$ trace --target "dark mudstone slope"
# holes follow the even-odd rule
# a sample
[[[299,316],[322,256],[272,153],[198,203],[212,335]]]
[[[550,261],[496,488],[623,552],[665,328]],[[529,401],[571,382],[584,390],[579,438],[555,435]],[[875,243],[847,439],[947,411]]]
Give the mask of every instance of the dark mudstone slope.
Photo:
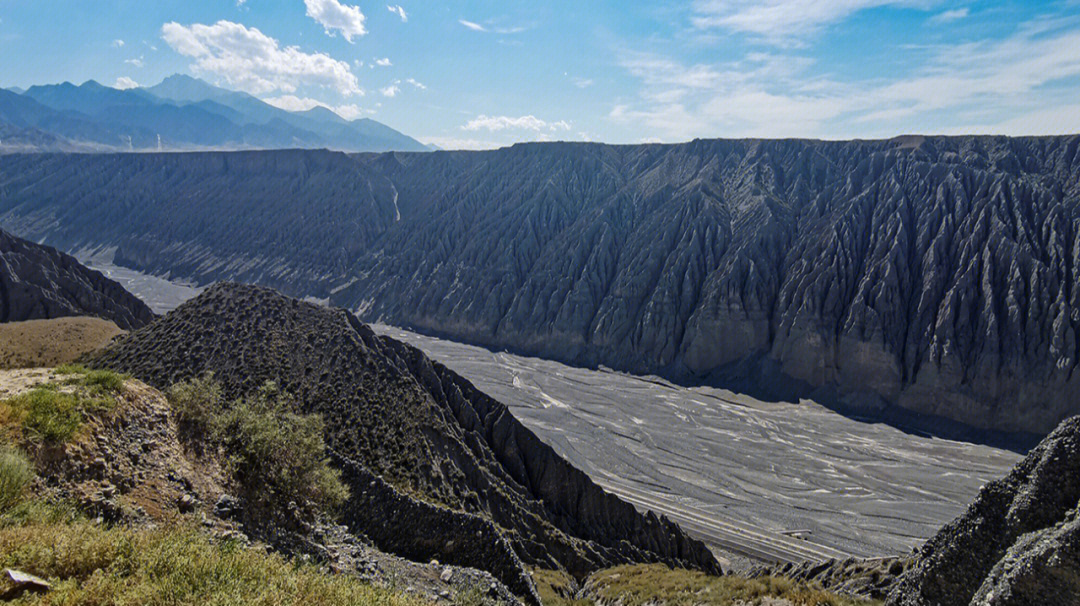
[[[53,248],[32,243],[0,230],[0,322],[7,322],[75,316],[94,316],[112,321],[122,329],[139,328],[154,319],[153,313],[143,302],[123,289],[119,284],[80,264],[76,259]]]
[[[985,428],[1044,433],[1080,409],[1080,341],[1080,136],[1033,138],[975,137],[908,137],[885,141],[697,141],[680,145],[529,144],[495,151],[354,156],[312,152],[114,156],[13,156],[0,158],[0,224],[60,246],[117,245],[122,264],[202,281],[233,279],[270,285],[293,294],[321,297],[374,318],[462,340],[580,363],[758,388],[787,385],[863,407],[887,403]]]
[[[325,308],[291,299],[266,288],[220,283],[142,330],[132,333],[87,362],[130,373],[159,388],[212,371],[232,396],[240,395],[272,379],[299,399],[306,411],[320,413],[327,422],[328,444],[335,453],[359,467],[348,472],[353,491],[348,523],[391,550],[463,565],[499,560],[481,520],[494,521],[522,561],[546,567],[563,567],[578,575],[615,563],[659,561],[716,572],[719,566],[701,542],[690,539],[669,520],[638,514],[632,506],[603,491],[512,417],[506,407],[477,391],[472,385],[411,347],[377,335],[344,310]],[[399,491],[452,510],[480,516],[448,524],[429,522],[443,515],[425,505],[402,503],[376,486],[369,474],[379,475]],[[520,586],[514,572],[490,570],[512,587]],[[516,558],[503,558],[511,567]]]
[[[1012,470],[1009,476],[986,486],[964,514],[946,526],[922,548],[913,565],[900,579],[887,601],[888,606],[1026,606],[1038,604],[1080,605],[1080,435],[1080,416],[1065,421]]]

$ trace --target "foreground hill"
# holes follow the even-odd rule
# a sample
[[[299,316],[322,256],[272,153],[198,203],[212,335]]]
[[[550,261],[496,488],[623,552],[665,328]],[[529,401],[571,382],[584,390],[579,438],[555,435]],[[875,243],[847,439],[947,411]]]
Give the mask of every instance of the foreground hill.
[[[874,413],[888,405],[986,428],[1045,433],[1079,408],[1080,321],[1080,136],[1032,138],[970,137],[908,137],[885,141],[698,141],[681,145],[535,144],[488,152],[344,156],[319,152],[130,156],[17,156],[0,159],[0,224],[67,249],[115,244],[120,264],[206,283],[220,278],[259,282],[293,294],[320,297],[377,319],[461,340],[569,361],[717,383],[769,397],[811,396]]]
[[[1022,460],[1008,476],[987,485],[964,514],[946,526],[916,554],[913,565],[900,579],[886,602],[887,606],[1026,606],[1036,604],[1080,604],[1080,420],[1079,416],[1065,421]]]
[[[122,329],[137,328],[151,321],[154,315],[147,306],[115,282],[80,264],[76,259],[53,248],[32,243],[0,230],[0,322],[8,322],[76,316],[93,316],[112,321]]]
[[[124,371],[159,388],[213,372],[230,398],[252,393],[270,379],[296,397],[304,413],[320,413],[327,425],[326,441],[352,493],[344,508],[344,520],[353,531],[371,537],[380,548],[419,561],[433,560],[488,570],[519,595],[528,595],[531,585],[520,563],[566,570],[579,578],[605,565],[654,561],[715,572],[720,569],[707,549],[666,519],[640,514],[630,505],[603,491],[512,417],[506,408],[412,347],[375,334],[345,311],[297,301],[260,287],[220,283],[144,329],[131,333],[87,359],[88,363]]]

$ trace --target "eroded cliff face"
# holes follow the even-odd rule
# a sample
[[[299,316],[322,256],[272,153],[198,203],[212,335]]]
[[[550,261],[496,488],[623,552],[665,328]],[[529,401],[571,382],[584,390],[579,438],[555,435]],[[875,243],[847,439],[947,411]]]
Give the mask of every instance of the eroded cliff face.
[[[297,294],[322,297],[376,319],[459,339],[568,361],[697,380],[756,374],[765,366],[810,388],[827,385],[850,403],[884,402],[986,428],[1045,433],[1080,407],[1077,379],[1080,245],[1080,136],[1037,138],[967,137],[908,137],[886,141],[696,141],[681,145],[530,144],[489,152],[341,156],[318,151],[168,156],[17,156],[0,159],[0,224],[64,247],[118,245],[118,260],[141,269],[205,281],[227,278],[264,283]],[[110,221],[75,219],[78,208],[103,209]]]
[[[151,321],[155,315],[143,302],[103,275],[82,265],[74,258],[51,247],[38,245],[0,230],[0,323],[77,316],[92,316],[112,321],[122,329],[138,328]]]

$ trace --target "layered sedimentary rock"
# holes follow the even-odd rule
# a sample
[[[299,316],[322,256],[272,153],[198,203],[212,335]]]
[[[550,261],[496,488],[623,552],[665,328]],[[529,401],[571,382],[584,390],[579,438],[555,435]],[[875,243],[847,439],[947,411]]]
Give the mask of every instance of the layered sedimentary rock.
[[[601,566],[630,562],[659,562],[717,572],[718,565],[702,543],[689,538],[669,520],[639,513],[630,505],[606,493],[525,428],[502,405],[476,390],[471,384],[409,346],[375,334],[346,310],[326,308],[292,299],[262,287],[220,283],[144,329],[132,333],[88,359],[86,363],[127,372],[159,388],[212,371],[230,397],[239,397],[272,379],[296,398],[305,412],[321,414],[326,423],[328,445],[345,471],[353,496],[344,509],[346,522],[387,550],[464,566],[484,565],[510,587],[525,594],[531,585],[517,562],[564,569],[580,577]]]
[[[76,259],[53,248],[32,243],[0,230],[0,323],[77,316],[93,316],[112,321],[122,329],[138,328],[151,321],[155,315],[143,302],[103,275],[80,264]]]
[[[964,514],[946,526],[920,550],[910,568],[900,579],[886,602],[887,606],[1023,606],[1035,604],[1080,604],[1080,416],[1065,421],[1022,460],[1007,477],[987,485]]]
[[[62,247],[117,246],[119,263],[203,282],[226,278],[262,283],[296,294],[327,298],[364,316],[457,339],[570,361],[693,380],[756,382],[763,389],[785,384],[784,398],[823,387],[850,405],[878,407],[885,403],[986,428],[1045,433],[1080,408],[1077,329],[1080,324],[1080,136],[1037,138],[969,137],[908,137],[884,141],[697,141],[680,145],[529,144],[495,151],[349,156],[319,152],[104,156],[13,156],[0,159],[0,224]]]

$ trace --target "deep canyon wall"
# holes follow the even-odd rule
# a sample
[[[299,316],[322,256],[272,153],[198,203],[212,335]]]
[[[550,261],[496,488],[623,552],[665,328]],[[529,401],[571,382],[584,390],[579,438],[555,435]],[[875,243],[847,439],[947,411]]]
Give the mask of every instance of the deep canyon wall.
[[[0,227],[67,250],[116,246],[119,264],[205,283],[224,278],[256,282],[356,309],[368,320],[381,320],[450,337],[568,361],[691,379],[728,380],[737,376],[786,377],[808,389],[824,385],[849,403],[884,402],[986,428],[1044,433],[1079,409],[1077,329],[1080,325],[1080,136],[1032,138],[978,137],[907,137],[884,141],[714,140],[675,145],[528,144],[490,152],[348,155],[314,151],[169,154],[7,156],[0,158]]]

